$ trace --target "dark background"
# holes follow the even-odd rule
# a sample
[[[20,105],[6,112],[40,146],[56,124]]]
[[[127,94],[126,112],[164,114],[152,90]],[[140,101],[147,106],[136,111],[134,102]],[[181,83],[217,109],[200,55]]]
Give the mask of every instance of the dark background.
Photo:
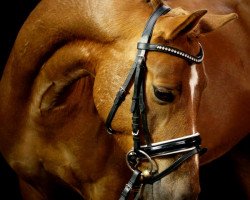
[[[5,0],[0,2],[0,27],[1,25],[0,34],[0,78],[3,70],[8,58],[10,52],[13,45],[18,32],[22,25],[25,20],[31,11],[40,0]],[[18,182],[15,174],[9,167],[0,154],[0,200],[21,200],[20,194],[18,190]]]
[[[221,158],[207,165],[202,167],[200,172],[201,176],[201,185],[202,191],[200,195],[200,200],[219,200],[223,199],[232,200],[247,200],[247,198],[242,187],[239,179],[239,175],[235,172],[236,164],[239,163],[232,159],[235,149],[237,152],[242,151],[249,156],[249,149],[250,143],[248,138],[230,152]],[[0,20],[1,25],[0,38],[0,77],[18,32],[24,21],[35,6],[40,0],[9,0],[7,1],[1,1],[1,16]],[[18,189],[18,181],[14,172],[9,167],[0,154],[0,200],[22,200]]]
[[[1,26],[0,33],[0,76],[5,64],[8,56],[13,45],[15,39],[17,35],[18,31],[21,27],[24,21],[27,17],[31,11],[39,1],[40,0],[4,0],[0,2],[0,28]]]

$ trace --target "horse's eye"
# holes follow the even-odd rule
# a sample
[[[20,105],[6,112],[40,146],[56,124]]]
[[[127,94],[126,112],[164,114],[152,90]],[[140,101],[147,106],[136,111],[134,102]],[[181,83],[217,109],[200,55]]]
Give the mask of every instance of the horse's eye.
[[[161,101],[167,102],[168,103],[172,103],[175,99],[175,95],[173,90],[171,89],[162,88],[158,88],[154,86],[153,87],[155,96]]]

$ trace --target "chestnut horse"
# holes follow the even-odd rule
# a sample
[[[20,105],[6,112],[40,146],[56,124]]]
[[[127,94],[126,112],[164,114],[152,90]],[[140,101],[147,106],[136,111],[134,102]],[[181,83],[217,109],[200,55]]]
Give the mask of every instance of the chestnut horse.
[[[136,46],[141,37],[145,25],[154,10],[158,10],[160,2],[156,1],[148,2],[140,0],[132,0],[116,2],[111,0],[101,1],[58,1],[42,0],[27,19],[19,33],[4,71],[0,84],[0,132],[1,136],[0,149],[4,157],[20,178],[20,186],[24,199],[54,199],[65,198],[63,190],[73,191],[69,199],[118,199],[123,188],[131,176],[131,172],[126,163],[125,157],[133,146],[130,106],[136,83],[129,83],[125,101],[121,103],[112,121],[112,127],[116,132],[115,136],[106,133],[105,124],[117,92],[125,80],[134,61],[137,50]],[[145,94],[147,125],[151,140],[154,145],[173,141],[196,137],[200,131],[203,146],[208,147],[209,151],[201,157],[201,165],[221,156],[246,136],[249,130],[247,120],[250,113],[247,105],[248,95],[247,48],[249,48],[247,34],[249,30],[245,10],[234,2],[224,2],[217,6],[213,3],[203,2],[194,4],[177,1],[165,1],[172,9],[158,18],[155,25],[150,43],[161,45],[186,56],[177,56],[170,53],[148,51],[146,57],[146,70],[143,75]],[[143,199],[197,199],[199,192],[199,156],[195,153],[171,173],[152,184],[144,184],[139,193]],[[181,154],[152,158],[153,168],[159,174],[186,153],[181,151]],[[202,64],[185,58],[191,55],[195,59],[201,48],[199,41],[203,47],[205,56]],[[148,163],[143,160],[137,168],[142,172],[141,178],[146,178]],[[238,14],[240,20],[236,20],[221,28],[219,28],[237,17],[233,12]],[[240,46],[235,45],[238,41],[240,37]],[[150,172],[149,177],[154,177]],[[140,133],[145,131],[140,129]]]

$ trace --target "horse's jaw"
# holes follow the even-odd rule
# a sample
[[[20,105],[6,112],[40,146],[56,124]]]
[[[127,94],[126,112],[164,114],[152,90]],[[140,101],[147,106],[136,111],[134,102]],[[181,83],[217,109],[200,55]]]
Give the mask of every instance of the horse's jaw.
[[[164,200],[168,199],[175,200],[194,200],[198,199],[199,190],[196,192],[191,193],[190,190],[190,188],[186,185],[185,180],[180,180],[182,181],[178,181],[174,184],[171,184],[170,182],[169,186],[168,186],[164,184],[162,186],[162,182],[160,181],[151,185],[145,185],[143,192],[142,199],[147,200],[145,199],[158,200]]]
[[[200,192],[199,179],[199,167],[197,162],[197,155],[195,155],[189,162],[185,163],[181,166],[175,171],[158,181],[151,185],[152,184],[146,184],[142,189],[142,199],[147,200],[147,199],[154,200],[164,200],[168,199],[175,200],[194,200],[198,199],[198,196]],[[161,167],[162,163],[158,162],[159,167],[159,171],[161,171],[163,166]],[[169,164],[166,160],[166,162],[163,161],[164,165]],[[189,170],[186,169],[188,168]]]

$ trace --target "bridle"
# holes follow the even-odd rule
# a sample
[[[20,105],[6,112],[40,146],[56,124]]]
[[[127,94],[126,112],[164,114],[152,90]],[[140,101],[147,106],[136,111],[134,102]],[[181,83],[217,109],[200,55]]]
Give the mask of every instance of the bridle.
[[[106,121],[106,125],[107,131],[111,134],[115,133],[111,127],[111,123],[118,108],[125,99],[129,85],[134,81],[134,93],[133,93],[131,109],[132,115],[132,133],[134,145],[132,150],[127,153],[126,159],[128,167],[132,170],[133,174],[121,194],[120,200],[128,199],[128,197],[132,189],[135,190],[146,184],[152,184],[169,174],[179,167],[182,163],[194,155],[203,153],[207,150],[200,147],[201,141],[199,133],[193,134],[183,137],[156,143],[152,143],[147,123],[146,108],[144,101],[144,87],[145,77],[144,75],[146,67],[146,55],[148,51],[155,51],[170,54],[184,59],[190,63],[201,63],[203,59],[203,50],[200,44],[200,51],[197,56],[193,56],[173,47],[157,44],[151,44],[150,42],[154,26],[158,18],[172,10],[168,7],[163,5],[156,9],[147,22],[141,38],[137,45],[137,49],[138,49],[136,57],[131,69],[124,83],[118,92],[115,99]],[[173,164],[160,173],[154,170],[156,165],[152,158],[172,155],[182,153],[183,153]],[[138,168],[138,166],[142,160],[147,160],[150,165],[150,169],[147,174],[141,172]],[[141,145],[139,131],[141,126],[143,130],[143,134],[146,144],[147,145]],[[135,199],[139,199],[140,193],[138,189],[135,198]]]

